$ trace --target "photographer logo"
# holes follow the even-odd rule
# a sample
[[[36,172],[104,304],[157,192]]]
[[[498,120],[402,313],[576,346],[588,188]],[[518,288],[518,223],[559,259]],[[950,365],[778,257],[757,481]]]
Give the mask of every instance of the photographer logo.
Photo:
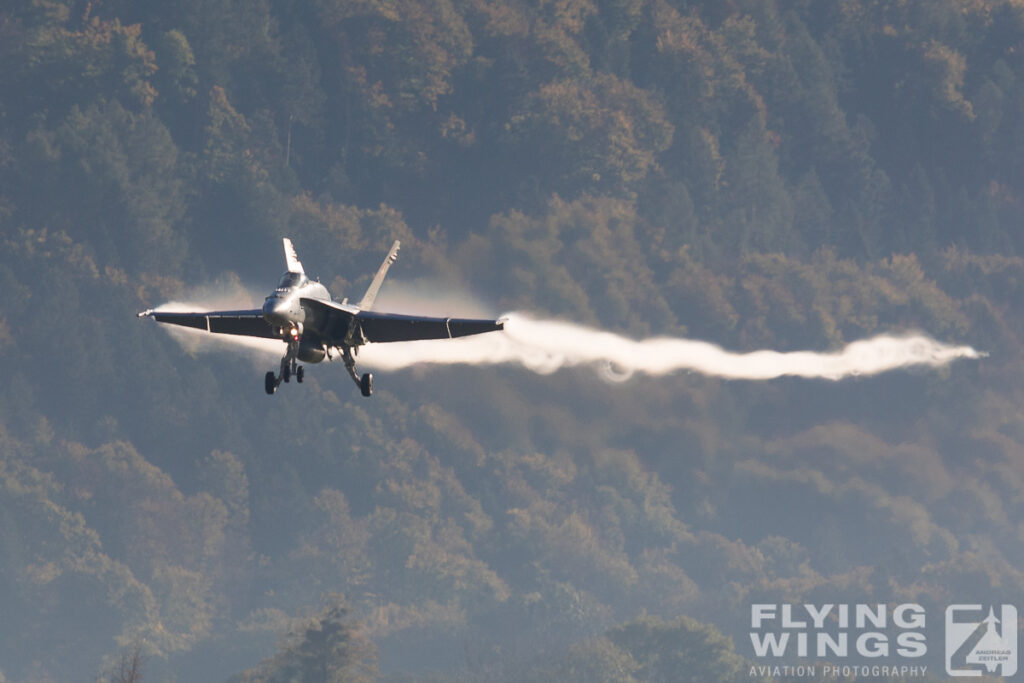
[[[1016,673],[1018,661],[1017,650],[1017,609],[1012,605],[985,606],[978,604],[960,604],[946,607],[946,672],[952,676],[970,677],[993,676],[1010,677]]]

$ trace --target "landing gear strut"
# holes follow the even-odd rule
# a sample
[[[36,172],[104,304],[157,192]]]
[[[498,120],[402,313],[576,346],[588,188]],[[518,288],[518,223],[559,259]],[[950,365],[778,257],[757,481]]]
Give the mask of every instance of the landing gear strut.
[[[293,342],[288,344],[288,350],[282,359],[279,374],[275,375],[272,371],[265,374],[265,390],[268,395],[274,394],[282,382],[289,382],[293,375],[298,383],[302,383],[304,379],[304,368],[298,364],[297,356],[298,350],[298,342]],[[342,355],[345,367],[363,396],[368,397],[373,394],[373,377],[371,373],[358,374],[352,348],[348,346],[342,346]]]
[[[360,376],[356,369],[356,363],[352,353],[352,349],[348,346],[344,346],[342,350],[344,363],[347,370],[355,383],[359,386],[361,393],[364,397],[368,397],[372,395],[373,389],[373,377],[371,373],[366,373]]]
[[[267,372],[265,376],[265,390],[268,395],[272,395],[282,382],[289,382],[291,377],[294,375],[298,383],[302,383],[304,378],[304,371],[303,367],[298,365],[297,355],[298,349],[298,341],[293,341],[288,344],[288,349],[285,355],[282,359],[279,373],[276,377],[273,372]]]

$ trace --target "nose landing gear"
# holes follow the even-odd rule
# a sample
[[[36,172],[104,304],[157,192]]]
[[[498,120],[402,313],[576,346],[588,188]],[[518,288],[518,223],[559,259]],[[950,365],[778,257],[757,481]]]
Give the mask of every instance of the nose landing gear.
[[[298,341],[289,343],[288,350],[281,361],[280,372],[277,376],[271,371],[267,372],[265,376],[265,390],[268,395],[273,395],[282,382],[289,382],[291,377],[294,375],[298,383],[302,383],[304,378],[304,368],[298,365],[297,357],[298,345]]]

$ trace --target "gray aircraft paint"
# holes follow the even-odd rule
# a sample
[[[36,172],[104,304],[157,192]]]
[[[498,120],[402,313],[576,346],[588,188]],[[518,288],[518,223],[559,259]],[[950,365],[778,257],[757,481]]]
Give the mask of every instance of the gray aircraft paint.
[[[305,372],[298,362],[316,363],[331,358],[335,352],[341,356],[350,375],[366,397],[372,394],[372,374],[359,376],[353,352],[364,344],[449,339],[501,330],[504,324],[501,320],[436,317],[383,313],[370,310],[390,266],[397,258],[400,242],[395,240],[359,305],[333,301],[329,292],[320,282],[308,278],[290,240],[284,237],[283,244],[288,269],[273,292],[267,296],[261,309],[218,311],[196,311],[174,312],[152,309],[138,313],[139,317],[152,317],[158,322],[182,326],[209,333],[280,340],[287,346],[277,375],[269,371],[265,378],[265,389],[269,395],[293,376],[301,383]]]

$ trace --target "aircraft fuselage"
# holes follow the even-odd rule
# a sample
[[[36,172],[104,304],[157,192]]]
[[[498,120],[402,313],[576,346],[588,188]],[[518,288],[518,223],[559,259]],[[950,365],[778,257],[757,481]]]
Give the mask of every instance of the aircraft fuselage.
[[[301,298],[318,299],[331,302],[331,297],[327,289],[321,283],[308,280],[304,274],[289,272],[283,275],[277,288],[266,298],[262,309],[264,318],[272,325],[281,328],[286,331],[290,328],[295,328],[306,323],[306,312],[301,303]]]

